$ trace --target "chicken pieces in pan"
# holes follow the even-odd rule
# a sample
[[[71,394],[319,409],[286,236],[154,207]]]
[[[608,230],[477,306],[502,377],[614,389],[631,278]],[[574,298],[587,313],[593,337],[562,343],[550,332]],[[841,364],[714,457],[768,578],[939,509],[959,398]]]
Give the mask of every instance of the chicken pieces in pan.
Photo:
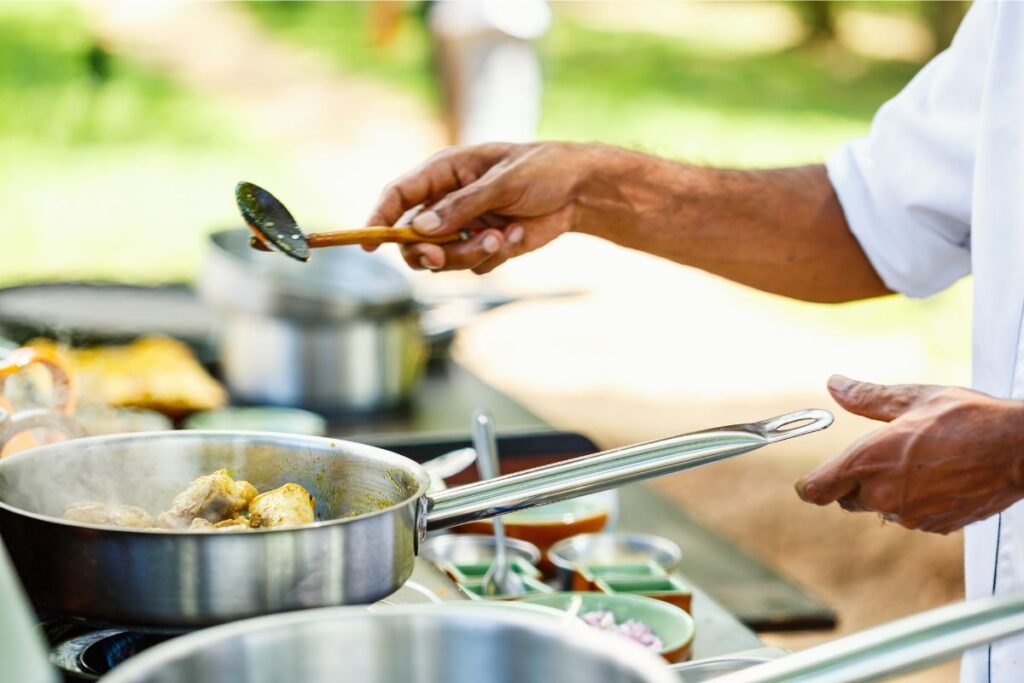
[[[200,517],[194,518],[188,528],[189,531],[214,532],[245,530],[251,528],[247,519],[240,516],[213,523],[204,518]]]
[[[72,505],[65,510],[63,517],[72,521],[125,528],[150,528],[153,524],[151,516],[144,509],[131,505],[90,501],[83,501]]]
[[[276,528],[297,526],[314,522],[315,498],[303,487],[294,483],[288,483],[276,489],[258,495],[249,503],[249,521],[252,528]]]
[[[211,474],[198,477],[183,491],[173,498],[170,509],[160,515],[157,522],[160,527],[172,529],[180,529],[189,527],[195,519],[203,519],[211,523],[215,523],[234,518],[247,507],[249,503],[257,494],[255,487],[247,481],[234,481],[225,469],[221,469]]]
[[[155,525],[151,516],[143,509],[133,505],[100,503],[93,501],[85,501],[73,504],[65,510],[63,517],[73,521],[127,528],[185,531],[217,532],[294,527],[314,522],[316,501],[307,489],[296,483],[288,483],[278,488],[260,494],[249,481],[234,480],[225,468],[209,474],[198,477],[172,499],[170,508],[159,515]]]

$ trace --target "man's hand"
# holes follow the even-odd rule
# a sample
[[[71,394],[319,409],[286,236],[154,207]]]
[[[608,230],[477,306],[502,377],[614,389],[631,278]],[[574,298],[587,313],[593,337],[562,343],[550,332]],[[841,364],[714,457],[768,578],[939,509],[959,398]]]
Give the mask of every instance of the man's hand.
[[[835,375],[829,381],[829,391],[840,405],[851,412],[890,424],[868,435],[796,483],[797,492],[802,499],[822,506],[835,501],[848,511],[875,511],[905,527],[946,534],[995,514],[1024,497],[1024,402],[1002,400],[968,389],[927,385],[876,386]]]
[[[419,242],[402,248],[410,267],[437,270],[469,269],[486,274],[510,258],[537,249],[569,230],[584,233],[704,270],[772,293],[817,302],[850,301],[889,293],[850,230],[823,165],[753,171],[703,168],[604,145],[547,142],[521,145],[498,143],[444,150],[386,188],[367,223],[374,225],[395,225],[407,214],[414,229],[425,235],[447,235],[467,227],[477,233],[465,242],[440,245]]]
[[[393,225],[410,209],[422,207],[412,222],[412,227],[424,235],[446,235],[468,227],[478,233],[466,242],[441,246],[427,243],[412,244],[403,248],[404,258],[412,268],[436,270],[469,269],[482,274],[490,271],[510,258],[536,249],[575,227],[577,189],[586,176],[589,154],[582,145],[539,143],[527,145],[493,144],[444,150],[430,159],[422,166],[387,187],[368,221],[368,225]]]

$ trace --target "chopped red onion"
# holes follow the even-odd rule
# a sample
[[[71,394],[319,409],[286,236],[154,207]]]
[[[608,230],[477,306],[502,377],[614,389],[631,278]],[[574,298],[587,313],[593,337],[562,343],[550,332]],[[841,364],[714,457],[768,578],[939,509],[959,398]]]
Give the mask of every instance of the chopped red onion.
[[[621,624],[617,624],[613,614],[606,610],[597,610],[582,614],[580,618],[587,624],[592,627],[607,631],[615,632],[637,642],[651,650],[658,652],[663,648],[663,644],[650,627],[642,622],[631,619],[627,620]]]

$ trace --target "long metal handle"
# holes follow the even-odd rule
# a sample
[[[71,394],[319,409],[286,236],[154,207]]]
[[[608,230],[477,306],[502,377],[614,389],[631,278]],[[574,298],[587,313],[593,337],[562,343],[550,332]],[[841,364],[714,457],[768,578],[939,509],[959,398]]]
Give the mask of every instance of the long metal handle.
[[[798,681],[802,683],[853,683],[865,681],[875,681],[914,670],[943,661],[969,648],[1024,631],[1024,592],[969,601],[931,610],[791,655],[778,660],[715,679],[715,683],[778,683]]]
[[[635,481],[696,467],[751,451],[769,444],[824,429],[832,423],[834,417],[826,410],[810,409],[796,412],[755,423],[730,426],[668,438],[606,451],[440,492],[426,500],[426,530],[439,529],[564,500],[620,486]]]

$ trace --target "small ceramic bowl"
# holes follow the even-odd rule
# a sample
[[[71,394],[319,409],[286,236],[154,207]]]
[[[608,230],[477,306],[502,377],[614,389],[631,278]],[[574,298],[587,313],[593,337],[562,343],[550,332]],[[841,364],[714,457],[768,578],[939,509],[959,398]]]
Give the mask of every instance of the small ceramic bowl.
[[[589,566],[594,574],[602,573],[606,575],[614,572],[613,567],[632,568],[654,564],[669,574],[681,561],[681,551],[678,545],[663,537],[647,534],[623,532],[609,533],[581,534],[555,544],[548,550],[548,559],[555,566],[558,584],[562,589],[593,590],[592,578],[583,575],[580,570]]]
[[[468,583],[477,580],[482,580],[491,567],[492,560],[477,562],[465,564],[452,563],[458,575],[454,578],[461,583]],[[527,560],[521,557],[511,557],[510,562],[510,569],[525,578],[541,579],[541,572]]]
[[[692,617],[680,608],[662,601],[634,595],[610,594],[587,592],[563,592],[523,596],[519,601],[563,609],[569,608],[574,596],[580,596],[582,603],[579,612],[580,617],[589,612],[605,610],[611,613],[618,625],[630,619],[645,623],[664,644],[658,653],[669,662],[684,661],[689,657],[695,633],[695,625]]]
[[[524,596],[518,595],[508,595],[486,596],[484,592],[483,576],[468,580],[464,582],[458,582],[461,589],[472,599],[504,601],[514,601]],[[553,589],[541,580],[530,576],[521,576],[523,584],[526,589],[526,595],[541,594],[549,594],[553,592]]]
[[[570,590],[587,591],[594,591],[601,590],[597,585],[597,579],[646,580],[664,578],[668,574],[661,566],[650,560],[646,563],[640,564],[585,564],[579,563],[575,565],[575,571],[571,578]]]
[[[607,525],[611,511],[606,501],[591,496],[587,496],[508,514],[502,517],[508,537],[527,541],[535,545],[545,554],[538,565],[546,573],[554,572],[555,567],[547,561],[546,554],[549,548],[564,539],[582,534],[589,534],[603,530]],[[492,533],[492,524],[490,520],[469,523],[458,528],[460,532],[487,534]]]
[[[595,583],[598,590],[611,594],[619,594],[638,595],[664,601],[691,613],[692,604],[692,589],[678,577],[674,575],[666,575],[659,577],[634,577],[612,576],[596,579]]]
[[[495,553],[495,541],[492,535],[458,534],[448,534],[429,538],[420,549],[420,556],[434,564],[447,573],[457,582],[461,582],[472,579],[473,569],[482,565],[485,571],[493,560]],[[514,569],[526,575],[534,575],[535,571],[524,570],[524,566],[531,569],[535,567],[541,556],[539,549],[530,543],[515,539],[507,539],[507,549]],[[458,568],[470,569],[469,576]]]

